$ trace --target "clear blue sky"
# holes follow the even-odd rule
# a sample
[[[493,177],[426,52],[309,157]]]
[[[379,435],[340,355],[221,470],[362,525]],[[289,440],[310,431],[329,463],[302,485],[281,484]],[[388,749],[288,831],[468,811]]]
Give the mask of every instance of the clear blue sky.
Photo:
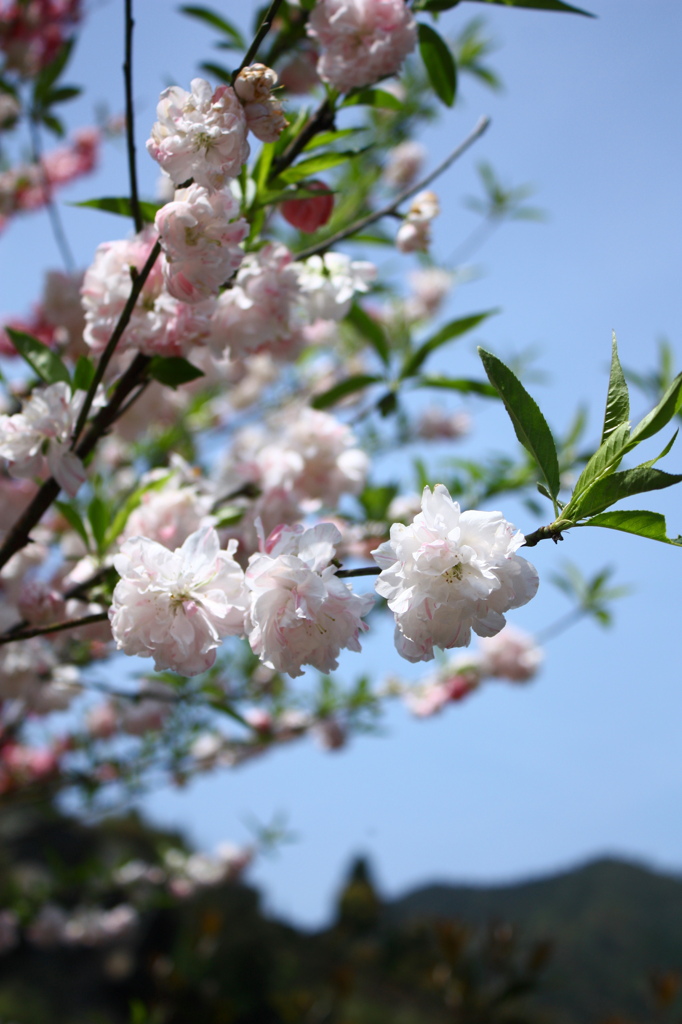
[[[267,821],[284,812],[298,840],[253,870],[271,908],[310,925],[324,920],[342,871],[354,852],[371,854],[384,892],[394,894],[428,879],[495,881],[526,877],[607,852],[635,857],[672,870],[682,871],[682,690],[679,670],[681,551],[606,531],[576,531],[559,549],[544,544],[531,555],[543,579],[567,556],[589,571],[610,563],[637,592],[616,607],[616,626],[606,633],[587,623],[551,642],[540,678],[528,688],[492,687],[437,719],[417,723],[399,706],[389,711],[384,737],[358,739],[344,752],[326,756],[309,743],[286,748],[235,772],[211,776],[181,792],[161,792],[144,804],[160,821],[184,826],[205,849],[226,838],[247,839],[246,817]],[[554,426],[564,429],[578,401],[588,404],[593,437],[601,418],[611,331],[617,330],[624,364],[643,370],[653,364],[657,339],[665,334],[679,350],[682,149],[679,100],[682,12],[677,0],[658,0],[657,4],[591,0],[598,20],[464,3],[441,18],[441,31],[454,33],[473,15],[484,14],[500,48],[492,61],[507,88],[499,97],[464,81],[464,101],[425,137],[434,163],[485,113],[493,117],[492,127],[473,152],[439,184],[444,213],[435,230],[436,251],[445,256],[473,225],[460,197],[477,190],[474,164],[486,158],[508,183],[533,183],[550,220],[545,224],[504,227],[475,259],[482,275],[455,293],[449,316],[499,306],[504,310],[475,337],[504,358],[534,345],[547,380],[532,387]],[[210,33],[177,16],[174,3],[138,3],[136,61],[140,162],[147,191],[152,192],[156,170],[142,150],[160,89],[173,81],[186,87],[199,57],[206,57]],[[107,98],[113,113],[120,109],[121,4],[111,1],[93,4],[71,77],[94,85],[91,97]],[[37,291],[36,267],[59,265],[42,215],[16,222],[4,235],[5,312],[25,311]],[[118,220],[70,208],[64,215],[80,263],[87,264],[97,243],[121,230]],[[513,433],[503,414],[489,406],[474,408],[476,430],[465,451],[511,450]],[[73,199],[124,192],[123,149],[111,146],[104,169],[65,196]],[[565,600],[543,581],[539,598],[512,618],[521,627],[540,630],[566,611]],[[391,656],[388,629],[368,645],[363,667],[386,665],[416,678],[419,672]],[[670,533],[682,532],[682,505],[676,490],[653,497],[650,507],[667,513]],[[479,372],[471,340],[452,353],[458,370]],[[538,525],[517,508],[503,509],[526,533]],[[241,23],[245,5],[214,5]],[[73,108],[82,122],[90,119],[90,100]],[[666,466],[679,472],[682,455],[673,453]]]

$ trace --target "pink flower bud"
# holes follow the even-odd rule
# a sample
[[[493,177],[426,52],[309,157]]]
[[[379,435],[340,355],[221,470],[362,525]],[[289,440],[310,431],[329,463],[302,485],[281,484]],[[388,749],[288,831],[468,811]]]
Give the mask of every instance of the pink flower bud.
[[[305,233],[313,233],[328,222],[332,214],[334,203],[333,194],[323,181],[313,180],[305,185],[308,190],[321,192],[320,196],[285,200],[280,207],[283,218],[292,226]]]

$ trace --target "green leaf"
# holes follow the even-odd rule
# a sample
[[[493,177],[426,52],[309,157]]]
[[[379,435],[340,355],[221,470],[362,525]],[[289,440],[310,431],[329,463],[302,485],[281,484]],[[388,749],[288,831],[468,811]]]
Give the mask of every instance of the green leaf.
[[[208,8],[196,5],[185,5],[179,8],[180,12],[196,19],[202,21],[226,35],[232,40],[236,48],[246,50],[246,43],[243,37],[237,28],[220,15]]]
[[[106,212],[131,218],[133,214],[131,201],[129,197],[103,197],[70,204],[76,207],[91,208]],[[163,204],[159,204],[141,201],[139,205],[143,220],[147,223],[153,223],[157,212]]]
[[[199,65],[201,70],[214,77],[226,84],[231,84],[232,78],[232,72],[223,66],[212,62],[204,62]]]
[[[444,39],[430,26],[420,22],[418,26],[419,44],[420,53],[430,81],[439,99],[449,108],[453,105],[456,93],[457,83],[457,73],[455,61],[451,51]]]
[[[386,519],[389,505],[398,492],[399,488],[393,485],[384,485],[380,486],[366,487],[358,497],[368,520],[378,521],[382,521]]]
[[[93,536],[98,552],[103,553],[104,549],[104,543],[107,531],[107,527],[110,518],[108,506],[99,495],[94,495],[88,506],[87,513]]]
[[[497,5],[539,10],[553,11],[578,14],[592,18],[597,17],[587,11],[571,5],[560,0],[470,0],[470,2],[480,2],[491,3]]]
[[[500,397],[498,391],[491,385],[485,382],[468,378],[457,378],[422,376],[417,376],[414,381],[415,386],[421,387],[453,390],[462,393],[472,393],[485,397],[497,399]]]
[[[6,327],[6,332],[16,350],[41,379],[49,385],[60,381],[71,384],[70,373],[58,355],[36,338],[22,331],[16,330],[10,327]]]
[[[87,391],[94,378],[95,372],[95,366],[93,362],[85,356],[79,356],[73,375],[73,391],[80,390]]]
[[[374,319],[358,304],[354,303],[345,319],[351,323],[362,337],[368,341],[378,354],[384,365],[388,366],[390,361],[390,349],[388,339],[382,326]]]
[[[404,103],[391,93],[380,89],[362,89],[349,94],[342,103],[340,107],[345,107],[357,105],[367,105],[379,108],[392,110],[398,112],[402,112],[405,108]]]
[[[682,405],[682,372],[672,382],[655,408],[641,420],[639,424],[633,429],[631,436],[631,447],[652,436],[663,428],[679,410]]]
[[[668,538],[665,518],[662,514],[649,511],[611,511],[594,517],[581,526],[590,526],[603,527],[630,533],[676,546],[682,546],[682,535],[675,538]]]
[[[74,505],[59,501],[55,501],[55,506],[70,525],[83,541],[87,551],[91,551],[91,541],[86,528],[78,511]]]
[[[321,132],[314,136],[304,147],[303,152],[312,151],[332,144],[366,129],[354,127],[352,128]]]
[[[344,379],[325,392],[314,397],[310,403],[312,407],[319,410],[330,407],[348,395],[363,389],[373,384],[382,382],[383,377],[362,374],[358,374]]]
[[[284,171],[278,176],[278,180],[290,184],[295,184],[307,178],[346,162],[350,159],[354,158],[362,151],[345,151],[343,152],[334,152],[323,154],[303,160],[294,166]]]
[[[493,355],[480,348],[478,350],[490,382],[497,389],[511,419],[517,438],[535,460],[543,475],[552,498],[556,499],[560,489],[560,479],[557,453],[553,436],[545,419],[537,404],[514,374],[503,362]]]
[[[82,88],[75,86],[64,86],[50,90],[45,97],[43,101],[44,106],[50,106],[56,103],[66,102],[77,97],[82,94]]]
[[[473,329],[481,322],[497,312],[497,310],[490,310],[477,314],[473,314],[463,318],[459,318],[448,323],[407,357],[400,375],[401,379],[414,376],[426,359],[432,352],[446,343],[459,337]]]
[[[616,335],[613,331],[612,340],[612,356],[605,414],[601,442],[603,443],[617,427],[629,420],[629,396],[627,383],[618,357]]]
[[[66,134],[66,130],[62,121],[51,113],[43,112],[40,115],[40,120],[53,134],[62,139]]]
[[[643,465],[630,470],[611,474],[598,481],[585,492],[571,513],[571,518],[580,519],[603,512],[622,499],[641,493],[666,488],[682,481],[682,475],[671,474]]]
[[[34,83],[33,94],[34,106],[41,106],[52,86],[57,80],[66,66],[70,58],[73,47],[74,41],[70,40],[62,46],[55,57],[39,74]]]
[[[177,387],[195,380],[204,376],[202,371],[182,357],[170,357],[154,356],[148,368],[149,375],[158,382],[176,389]]]
[[[615,471],[629,449],[630,441],[630,424],[626,422],[617,427],[591,457],[588,461],[575,484],[572,496],[565,510],[566,518],[573,518],[573,509],[578,507],[583,494],[598,480],[609,475]]]

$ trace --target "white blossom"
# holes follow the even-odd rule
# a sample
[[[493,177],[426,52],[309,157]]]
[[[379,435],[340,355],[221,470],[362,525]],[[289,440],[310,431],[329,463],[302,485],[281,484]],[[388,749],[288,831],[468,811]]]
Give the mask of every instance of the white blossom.
[[[190,677],[210,668],[215,659],[215,651],[226,636],[243,634],[246,603],[242,570],[233,557],[237,542],[231,542],[227,550],[221,550],[215,530],[207,527],[192,533],[175,552],[145,537],[136,537],[126,541],[114,559],[114,565],[121,578],[114,591],[110,616],[112,631],[118,647],[128,654],[154,658],[156,670],[169,669]]]
[[[78,390],[73,397],[69,384],[62,381],[35,389],[18,414],[0,416],[0,455],[9,461],[9,473],[17,477],[53,477],[70,496],[75,496],[86,475],[82,462],[70,448],[71,439],[86,393]]]
[[[195,183],[211,189],[222,189],[231,178],[236,178],[249,155],[246,120],[242,105],[231,87],[222,84],[214,92],[209,83],[203,79],[194,78],[189,93],[176,85],[162,92],[157,108],[158,121],[154,125],[147,146],[149,153],[171,177],[177,187],[193,179]]]
[[[315,255],[306,260],[295,265],[301,292],[301,302],[307,317],[312,322],[317,319],[338,321],[344,318],[349,310],[355,294],[367,292],[377,273],[376,267],[370,261],[355,261],[343,253],[328,252],[322,256]]]
[[[422,498],[422,510],[410,525],[392,524],[389,539],[372,554],[382,570],[376,582],[376,591],[386,599],[396,618],[396,646],[402,657],[415,662],[432,658],[434,645],[445,649],[469,644],[472,629],[480,636],[493,636],[505,626],[504,612],[527,603],[536,593],[539,579],[533,566],[515,553],[525,540],[499,512],[467,511],[462,513],[443,484],[437,484],[433,492],[426,486]]]
[[[302,675],[302,665],[312,665],[325,673],[337,668],[339,651],[344,648],[360,652],[359,633],[368,627],[361,619],[373,606],[373,595],[356,596],[350,587],[336,577],[336,567],[331,563],[341,536],[337,528],[327,522],[308,529],[300,525],[280,528],[269,537],[262,552],[251,556],[246,574],[246,584],[252,598],[247,621],[248,638],[254,652],[267,665],[292,676]]]

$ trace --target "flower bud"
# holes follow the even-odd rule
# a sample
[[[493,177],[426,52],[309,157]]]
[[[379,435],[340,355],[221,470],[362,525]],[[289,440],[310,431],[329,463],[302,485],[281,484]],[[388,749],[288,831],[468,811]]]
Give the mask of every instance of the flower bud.
[[[283,202],[280,208],[283,217],[290,225],[305,233],[313,233],[328,222],[332,214],[334,203],[333,194],[323,181],[314,180],[306,184],[306,189],[320,193],[320,195],[297,199],[290,199]]]

